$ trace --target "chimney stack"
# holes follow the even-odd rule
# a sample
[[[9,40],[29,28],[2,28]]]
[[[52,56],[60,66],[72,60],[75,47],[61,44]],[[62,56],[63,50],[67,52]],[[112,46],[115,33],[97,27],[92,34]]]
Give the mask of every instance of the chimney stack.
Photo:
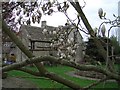
[[[42,21],[41,23],[41,27],[44,28],[45,28],[45,27],[47,23],[46,21]]]

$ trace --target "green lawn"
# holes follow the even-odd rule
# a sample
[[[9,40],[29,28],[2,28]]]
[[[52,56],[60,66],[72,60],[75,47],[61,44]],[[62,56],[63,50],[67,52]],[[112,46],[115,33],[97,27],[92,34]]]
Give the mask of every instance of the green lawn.
[[[15,76],[19,77],[17,76],[21,77],[24,76],[29,77],[33,77],[31,78],[24,78],[31,81],[35,83],[38,87],[43,88],[65,88],[67,87],[63,85],[54,81],[44,78],[41,78],[39,79],[36,77],[23,72],[17,71],[11,71],[7,74],[9,74],[9,76]],[[95,82],[95,80],[90,80],[78,78],[69,76],[70,75],[64,74],[70,71],[72,71],[75,69],[65,66],[59,66],[55,67],[57,66],[51,67],[47,66],[47,68],[46,66],[47,70],[58,74],[59,75],[63,77],[73,81],[74,82],[82,86],[82,87],[85,86],[86,86],[92,83],[93,82]],[[118,87],[117,83],[113,82],[109,82],[105,83],[102,83],[96,86],[95,88],[116,88]],[[29,69],[36,70],[36,69],[32,67],[33,68],[28,67]]]

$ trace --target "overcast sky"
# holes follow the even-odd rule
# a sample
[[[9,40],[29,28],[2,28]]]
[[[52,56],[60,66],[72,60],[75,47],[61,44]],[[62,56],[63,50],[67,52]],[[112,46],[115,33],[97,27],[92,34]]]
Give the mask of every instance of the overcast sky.
[[[84,12],[88,20],[93,28],[98,27],[99,27],[100,23],[101,25],[102,20],[99,19],[98,14],[98,9],[101,8],[105,11],[103,12],[106,12],[106,17],[112,19],[114,19],[113,15],[114,13],[117,17],[118,13],[118,3],[120,0],[85,0],[86,4],[85,8],[83,8],[83,12]],[[54,26],[64,25],[65,24],[67,20],[64,14],[62,13],[55,13],[51,16],[47,16],[49,15],[43,16],[41,20],[45,20],[47,21],[47,25]],[[70,18],[74,19],[76,17],[73,17],[77,14],[74,9],[75,8],[70,7],[68,10],[68,11]],[[80,3],[82,7],[83,4],[83,0],[78,0]],[[115,31],[111,32],[114,33],[114,32]],[[37,26],[39,26],[38,24]]]

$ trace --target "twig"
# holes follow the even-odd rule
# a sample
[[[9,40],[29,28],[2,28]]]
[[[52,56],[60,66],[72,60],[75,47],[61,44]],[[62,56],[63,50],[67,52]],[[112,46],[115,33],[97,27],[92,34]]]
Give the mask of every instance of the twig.
[[[88,33],[83,30],[82,31],[83,27],[81,30],[78,26],[79,24],[81,26],[79,22],[80,22],[80,19],[78,19],[78,24],[76,26],[69,17],[65,11],[64,13],[67,18],[71,23],[72,25],[76,27],[79,32],[79,30],[85,33],[86,34],[90,34]]]

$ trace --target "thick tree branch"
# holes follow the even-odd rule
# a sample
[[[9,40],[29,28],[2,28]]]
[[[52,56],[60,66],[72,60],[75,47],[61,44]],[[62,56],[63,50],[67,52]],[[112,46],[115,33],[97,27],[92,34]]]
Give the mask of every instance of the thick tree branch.
[[[99,37],[96,37],[94,32],[86,17],[82,10],[80,5],[79,2],[70,2],[71,4],[79,14],[81,18],[89,33],[92,38],[93,36],[93,39],[96,45],[99,50],[98,49],[99,54],[104,58],[105,61],[107,58],[106,51],[103,47],[98,38]],[[111,65],[109,65],[110,67],[109,68],[112,72],[116,73],[113,66],[112,67],[112,63],[110,57],[109,60]]]
[[[74,90],[85,90],[82,88],[77,84],[76,84],[73,82],[62,77],[57,75],[57,74],[49,72],[45,74],[45,77],[51,78],[52,80],[56,81],[65,85],[68,84],[70,88],[72,88]]]
[[[8,28],[7,24],[3,21],[2,23],[2,27],[3,31],[7,34],[18,47],[28,58],[30,58],[34,57],[34,56],[31,51],[28,51],[30,50],[26,47],[25,46],[18,38],[15,34],[16,33],[14,33]],[[44,72],[48,71],[43,67],[44,66],[40,63],[36,63],[35,65],[41,74],[44,74]]]
[[[76,90],[81,88],[79,86],[79,85],[73,83],[73,81],[71,84],[71,81],[66,79],[62,77],[57,75],[54,73],[47,72],[46,74],[45,72],[45,77],[48,77],[44,79],[47,79],[48,78],[56,81],[65,85],[68,84],[71,86],[68,86]],[[35,72],[31,70],[24,68],[19,68],[21,69],[16,69],[27,73],[28,73],[35,76],[38,76],[37,80],[38,79],[41,79],[40,75],[40,73],[39,72]],[[39,78],[39,77],[40,77],[40,78]]]
[[[88,21],[81,8],[79,4],[79,2],[70,2],[71,4],[76,10],[80,16],[82,20],[88,31],[91,36],[94,37],[94,31],[93,31],[91,26]]]
[[[18,68],[20,69],[16,69],[16,70],[22,71],[26,73],[28,73],[35,76],[40,76],[40,73],[38,72],[36,72],[26,68]]]
[[[77,2],[75,3],[75,2],[70,2],[72,6],[73,6],[79,14],[90,35],[91,35],[91,37],[93,37],[97,47],[99,47],[100,50],[99,51],[102,51],[103,53],[101,53],[103,57],[104,56],[104,59],[106,59],[106,55],[105,55],[106,52],[104,51],[104,48],[102,47],[101,43],[98,41],[98,39],[96,38],[93,30],[81,8],[81,7],[80,7],[79,2]],[[96,42],[98,42],[98,44]],[[104,55],[103,54],[104,53]],[[100,45],[100,46],[99,45]]]
[[[45,57],[39,56],[41,57],[34,57],[29,60],[24,61],[20,63],[16,63],[8,66],[3,67],[2,70],[4,72],[16,69],[17,68],[19,68],[25,66],[29,64],[36,63],[44,61],[48,61],[57,63],[71,67],[75,68],[79,70],[88,71],[94,71],[102,73],[105,75],[106,75],[111,78],[113,78],[119,81],[120,81],[120,76],[109,71],[103,68],[94,66],[92,65],[81,65],[74,62],[72,62],[65,60],[61,60],[61,59],[50,56],[43,56]]]
[[[47,71],[41,63],[35,63],[35,65],[39,71],[39,72],[42,76],[47,77],[58,82],[63,84],[71,88],[76,89],[80,89],[82,88],[78,85],[74,83],[73,82],[63,78],[55,74],[53,74]],[[28,55],[28,58],[32,58],[35,56],[31,53],[33,52],[31,52],[27,49],[28,48],[24,46],[24,45],[17,37],[8,27],[4,21],[3,20],[2,26],[3,30],[12,40],[18,47],[27,57]],[[4,70],[3,71],[4,73]]]
[[[12,70],[17,69],[21,67],[25,66],[32,63],[35,63],[35,65],[39,71],[39,74],[42,76],[47,77],[58,82],[63,84],[67,86],[77,90],[77,89],[81,89],[82,88],[78,85],[57,75],[53,73],[48,72],[41,63],[38,62],[44,61],[48,61],[55,62],[60,64],[65,65],[76,68],[76,69],[90,71],[88,70],[100,72],[110,77],[111,78],[113,78],[119,81],[120,81],[120,76],[104,69],[93,66],[89,66],[79,65],[73,62],[69,62],[69,61],[62,60],[52,57],[34,57],[34,55],[26,48],[28,47],[25,47],[22,43],[12,31],[10,31],[10,30],[4,21],[3,22],[3,30],[12,40],[25,55],[28,56],[29,59],[23,62],[7,66],[3,67],[3,72]],[[74,3],[75,2],[71,2],[71,3],[77,11],[78,12],[80,16],[83,21],[83,22],[88,30],[92,38],[93,36],[94,38],[94,40],[99,50],[99,52],[104,58],[105,59],[106,59],[106,55],[105,55],[106,53],[100,42],[98,40],[94,35],[94,32],[91,27],[87,20],[87,19],[82,11],[82,10],[78,2]],[[34,74],[29,71],[27,71],[23,70],[24,71],[32,74]]]

